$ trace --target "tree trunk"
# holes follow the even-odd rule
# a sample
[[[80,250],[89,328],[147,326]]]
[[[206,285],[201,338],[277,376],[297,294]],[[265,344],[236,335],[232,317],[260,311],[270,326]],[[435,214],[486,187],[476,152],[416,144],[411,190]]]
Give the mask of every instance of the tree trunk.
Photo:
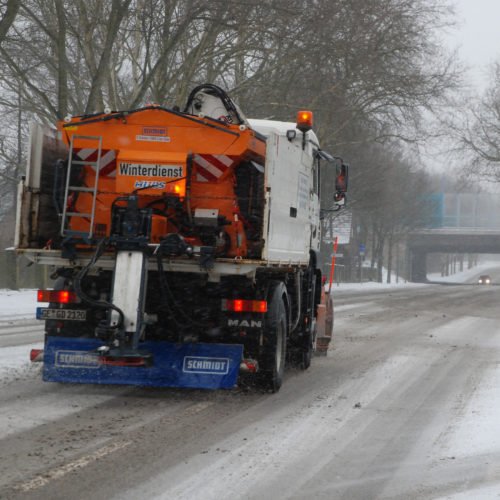
[[[15,19],[20,6],[20,0],[8,0],[6,10],[4,15],[0,21],[0,45],[6,36],[9,29]]]
[[[381,283],[383,282],[383,278],[382,273],[384,252],[385,240],[384,236],[380,235],[379,234],[377,249],[377,282]]]
[[[371,252],[370,271],[373,272],[377,258],[377,233],[374,226],[373,225],[372,231]]]
[[[387,270],[387,276],[386,281],[389,285],[391,282],[392,262],[393,258],[393,250],[394,238],[392,232],[389,237],[388,244],[388,249]]]
[[[57,17],[58,30],[56,42],[57,64],[58,62],[57,73],[58,107],[57,111],[59,119],[63,119],[67,114],[68,110],[68,90],[67,75],[68,65],[66,55],[66,22],[63,1],[61,0],[55,0],[55,4]]]
[[[102,87],[106,80],[113,47],[122,19],[127,12],[131,0],[124,0],[123,3],[118,0],[113,0],[111,12],[109,18],[108,31],[106,37],[105,43],[97,69],[93,79],[89,95],[85,112],[88,113],[92,112],[98,103],[98,101],[102,101]]]

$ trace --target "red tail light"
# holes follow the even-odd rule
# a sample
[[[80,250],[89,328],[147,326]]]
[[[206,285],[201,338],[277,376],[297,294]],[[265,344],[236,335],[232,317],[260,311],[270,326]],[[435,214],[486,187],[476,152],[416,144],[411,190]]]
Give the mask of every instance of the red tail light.
[[[117,357],[108,356],[104,356],[100,358],[100,363],[103,365],[115,366],[136,367],[148,367],[151,363],[148,358],[140,357],[130,357],[132,358],[124,357],[123,358]]]
[[[263,313],[267,312],[267,301],[259,300],[228,299],[223,299],[222,304],[222,311],[239,312],[244,312]]]
[[[38,290],[37,295],[37,302],[47,302],[60,303],[65,304],[78,302],[78,298],[75,292],[70,291],[66,290]]]

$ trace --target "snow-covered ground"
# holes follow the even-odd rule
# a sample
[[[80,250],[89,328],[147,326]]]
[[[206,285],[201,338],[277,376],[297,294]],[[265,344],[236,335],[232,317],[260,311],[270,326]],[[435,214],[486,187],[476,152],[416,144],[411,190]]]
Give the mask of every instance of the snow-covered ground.
[[[493,262],[485,261],[484,263],[480,263],[479,265],[467,270],[445,277],[438,273],[433,274],[431,273],[426,276],[431,281],[441,282],[456,283],[462,283],[468,281],[484,271],[486,275],[491,269],[496,267],[500,267],[500,262]]]
[[[110,454],[109,464],[103,459],[99,466],[110,477],[123,467],[121,453],[144,445],[137,455],[162,460],[161,466],[149,469],[147,482],[123,486],[123,479],[115,479],[115,494],[95,498],[273,498],[417,498],[411,494],[431,484],[417,497],[456,500],[492,498],[500,491],[495,466],[500,444],[495,408],[500,408],[500,369],[494,355],[500,348],[500,339],[496,334],[497,317],[493,313],[498,287],[448,287],[400,282],[396,284],[363,283],[333,285],[333,293],[340,295],[336,321],[340,334],[331,357],[315,359],[314,368],[299,377],[294,372],[279,394],[263,398],[258,394],[223,395],[194,392],[185,395],[167,391],[127,392],[127,388],[42,386],[41,365],[28,362],[31,345],[0,347],[0,429],[4,453],[11,446],[17,457],[3,483],[22,479],[22,491],[40,491],[40,498],[55,498],[41,488],[59,489],[66,479],[69,485],[58,497],[70,497],[78,478],[74,470],[93,478],[92,484],[107,486],[112,482],[95,479],[92,463]],[[43,333],[43,323],[33,319],[37,304],[34,290],[12,291],[0,290],[0,340],[13,337],[28,324]],[[494,273],[491,264],[487,263],[447,278],[428,276],[432,281],[473,282],[478,274]],[[471,290],[479,308],[460,312]],[[199,432],[191,442],[189,435],[202,422],[211,422],[209,432]],[[447,293],[453,293],[457,300],[449,307]],[[468,477],[486,478],[484,482],[467,482]],[[334,496],[335,491],[360,493]],[[351,296],[349,290],[360,291],[359,298]],[[134,430],[141,428],[134,446]],[[412,293],[410,287],[426,287]],[[22,451],[29,443],[29,455]],[[400,287],[402,294],[390,291]],[[276,431],[286,427],[285,435]],[[219,428],[219,421],[229,416]]]
[[[16,327],[19,328],[19,322],[26,323],[27,319],[35,321],[35,313],[37,305],[36,294],[36,290],[21,290],[19,291],[0,289],[0,341],[3,330],[8,336]],[[29,359],[30,350],[33,348],[42,348],[43,344],[40,342],[31,344],[5,347],[0,347],[0,384],[15,379],[24,378],[32,374],[38,374],[40,369],[40,365],[33,365]],[[43,329],[42,322],[40,322],[40,330]],[[44,335],[40,333],[40,339]]]
[[[24,318],[29,319],[34,317],[37,304],[36,290],[21,290],[19,291],[0,289],[0,321],[4,321],[10,318]]]
[[[371,281],[359,283],[339,283],[333,282],[332,287],[333,293],[341,292],[345,290],[352,291],[350,290],[371,291],[382,290],[394,288],[409,287],[418,287],[427,286],[426,284],[410,283],[403,278],[399,278],[397,283],[394,275],[391,283],[380,283]],[[455,283],[464,283],[476,276],[484,271],[488,271],[496,267],[500,267],[500,262],[484,262],[473,268],[445,277],[438,273],[429,273],[427,276],[428,280],[432,282]],[[327,283],[324,290],[328,290],[329,286]],[[385,277],[387,273],[384,269],[383,276]]]

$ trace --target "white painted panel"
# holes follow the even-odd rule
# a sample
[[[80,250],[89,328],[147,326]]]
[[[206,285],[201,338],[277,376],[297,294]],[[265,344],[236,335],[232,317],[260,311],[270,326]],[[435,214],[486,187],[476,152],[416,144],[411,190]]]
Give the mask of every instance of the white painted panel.
[[[313,161],[311,144],[307,144],[306,149],[302,151],[302,140],[301,135],[291,142],[284,136],[269,131],[266,148],[266,201],[265,224],[266,233],[264,237],[266,241],[263,256],[265,260],[276,262],[308,263],[311,237],[311,223],[312,215],[316,213],[313,190],[313,175],[312,171]],[[296,211],[295,217],[290,213]]]
[[[138,320],[140,312],[141,297],[140,295],[144,264],[144,254],[139,251],[118,251],[116,258],[116,265],[114,274],[113,295],[112,303],[123,311],[125,318],[124,326],[126,332],[132,332],[136,330]],[[112,311],[111,318],[111,324],[117,324],[119,316],[116,311]]]

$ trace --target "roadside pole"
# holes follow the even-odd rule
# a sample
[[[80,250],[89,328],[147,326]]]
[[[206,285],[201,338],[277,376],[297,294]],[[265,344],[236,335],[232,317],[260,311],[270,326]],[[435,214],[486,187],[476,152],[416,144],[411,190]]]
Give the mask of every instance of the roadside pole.
[[[335,262],[338,245],[338,236],[336,236],[334,240],[333,247],[333,251],[331,261],[331,265],[329,281],[329,285],[328,294],[332,293],[331,292],[332,285],[334,276],[335,266]]]

